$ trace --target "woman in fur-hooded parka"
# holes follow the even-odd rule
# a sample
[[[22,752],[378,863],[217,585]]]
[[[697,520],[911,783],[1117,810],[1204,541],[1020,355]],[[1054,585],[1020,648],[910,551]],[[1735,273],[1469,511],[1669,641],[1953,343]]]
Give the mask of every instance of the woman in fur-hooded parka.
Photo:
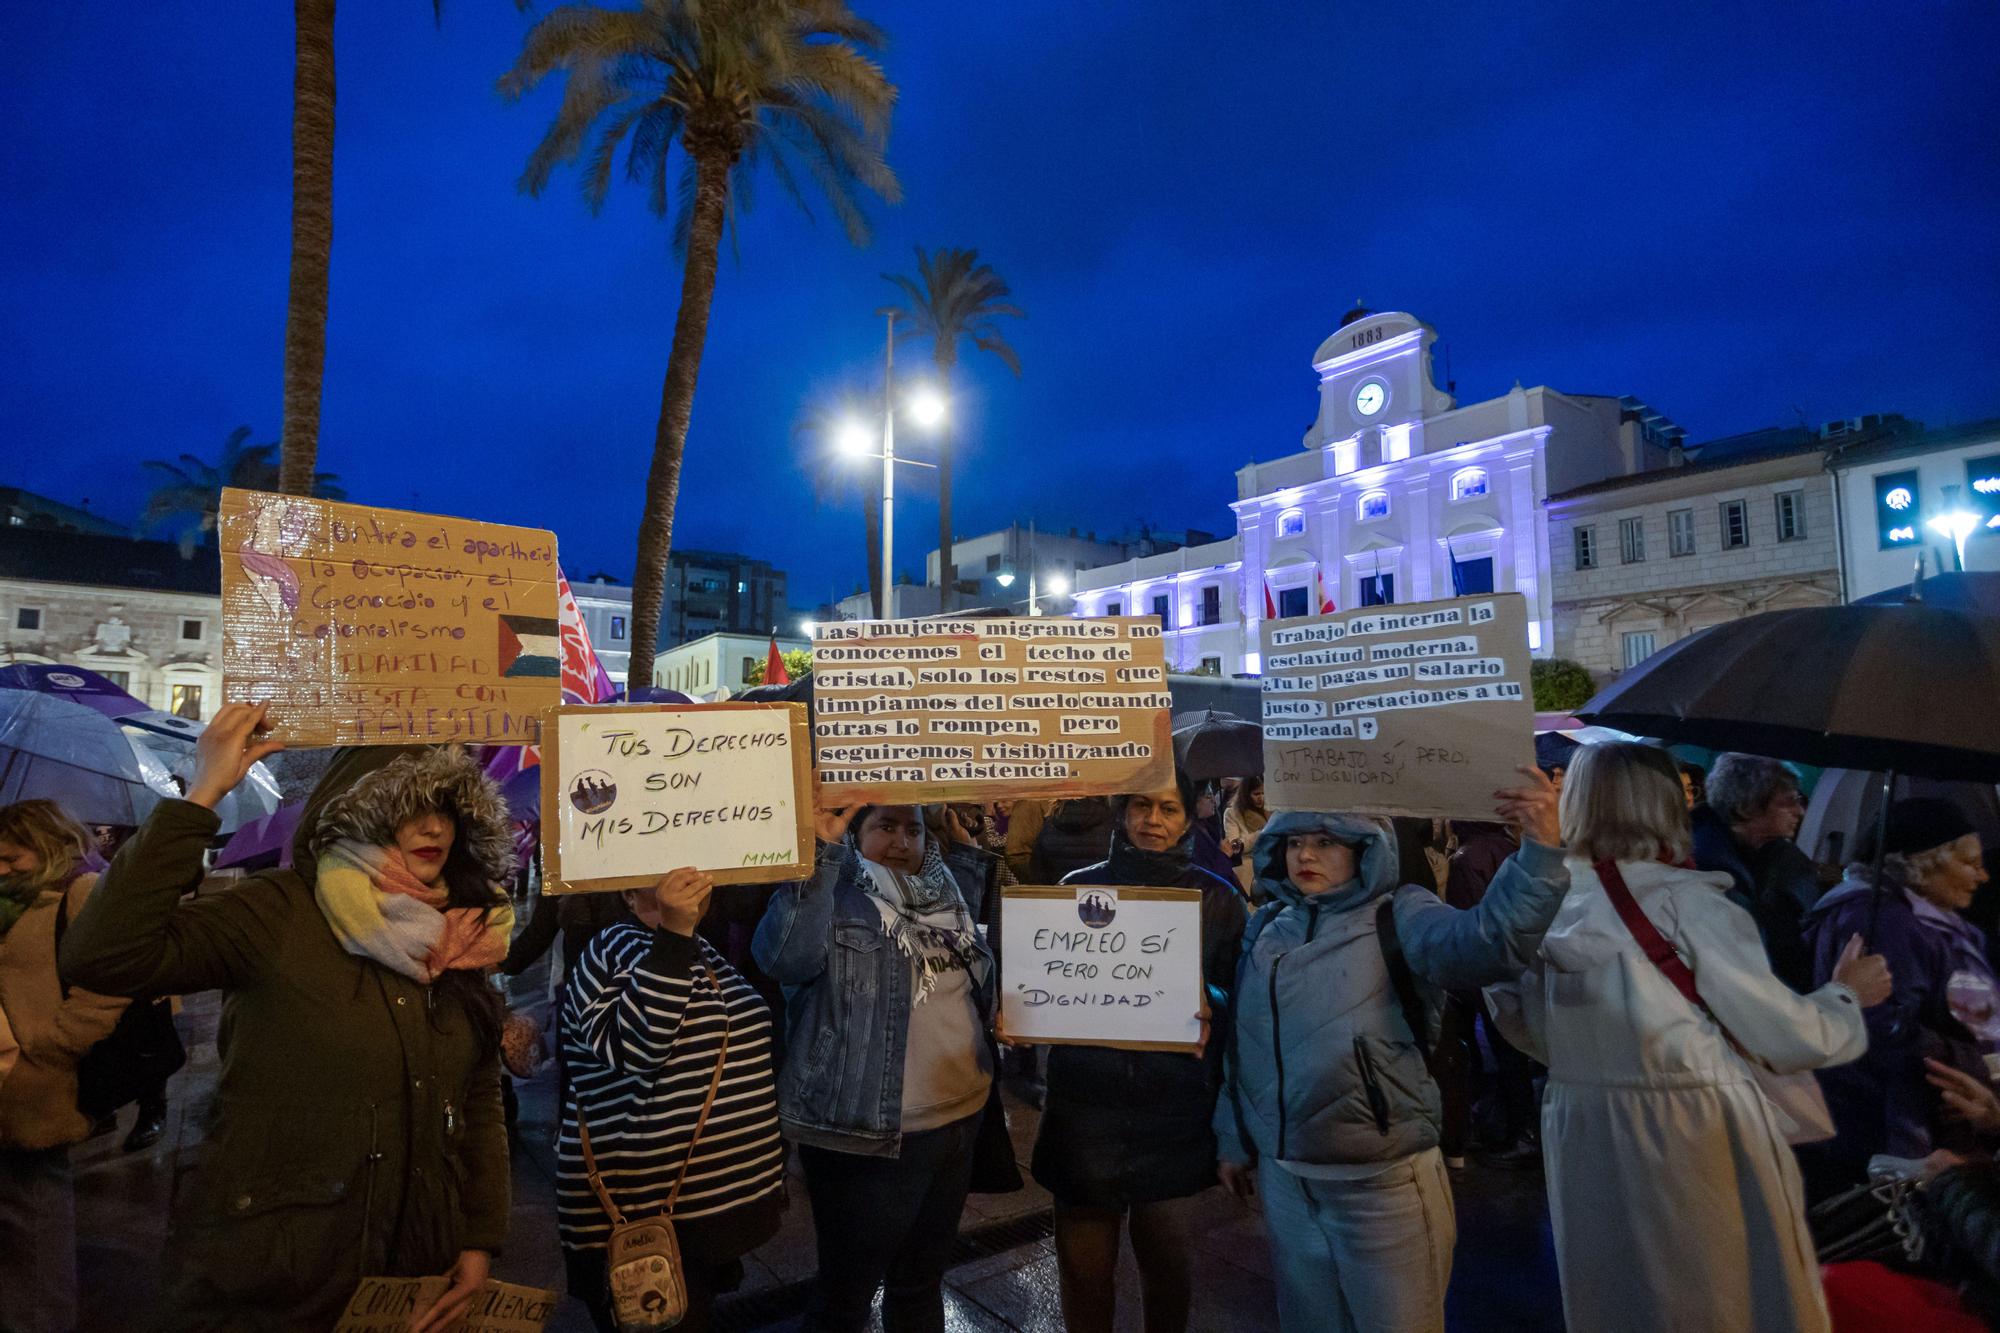
[[[189,801],[164,801],[120,852],[62,942],[63,971],[75,984],[122,997],[223,990],[219,1077],[200,1168],[176,1188],[160,1326],[171,1329],[323,1329],[331,1327],[363,1275],[443,1275],[465,1251],[498,1251],[509,1218],[509,1173],[497,1054],[497,1008],[480,969],[459,967],[425,984],[359,950],[326,897],[335,847],[391,848],[398,829],[427,810],[446,812],[457,828],[443,867],[455,907],[508,874],[513,855],[504,801],[471,759],[459,748],[370,747],[339,751],[307,803],[294,842],[294,869],[266,871],[184,901],[202,879],[202,854],[219,826],[214,811]],[[503,929],[512,914],[497,891],[473,918]]]

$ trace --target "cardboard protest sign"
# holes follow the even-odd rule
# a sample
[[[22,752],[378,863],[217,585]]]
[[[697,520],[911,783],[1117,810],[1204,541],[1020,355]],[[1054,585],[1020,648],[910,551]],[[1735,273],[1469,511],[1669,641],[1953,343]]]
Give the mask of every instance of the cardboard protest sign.
[[[363,1277],[333,1333],[406,1333],[414,1318],[430,1308],[451,1284],[445,1276],[423,1277]],[[489,1280],[473,1297],[464,1315],[450,1326],[451,1333],[541,1333],[557,1306],[557,1292]]]
[[[542,710],[560,702],[556,540],[551,532],[226,488],[220,509],[225,697],[232,701],[270,700],[275,737],[295,746],[394,744],[453,741],[495,744],[535,742]]]
[[[938,800],[1107,794],[1161,789],[1173,784],[1170,704],[1159,624],[1154,618],[940,618],[920,620],[835,622],[818,625],[813,646],[817,765],[823,809],[866,803],[907,804]]]
[[[1201,1035],[1199,1014],[1203,993],[1200,890],[1076,884],[1057,887],[1008,887],[1002,892],[1002,1016],[1009,1038],[1040,1043],[1101,1045],[1146,1050],[1194,1051]]]
[[[811,872],[813,857],[810,754],[805,708],[797,704],[726,703],[709,705],[563,706],[545,714],[542,785],[544,893],[564,893],[650,886],[671,868],[690,866],[711,872],[720,884],[801,879]]]
[[[1516,766],[1533,763],[1533,719],[1524,597],[1507,593],[1416,604],[1375,606],[1318,617],[1264,622],[1262,639],[1265,782],[1268,808],[1491,819],[1494,791],[1516,784]]]

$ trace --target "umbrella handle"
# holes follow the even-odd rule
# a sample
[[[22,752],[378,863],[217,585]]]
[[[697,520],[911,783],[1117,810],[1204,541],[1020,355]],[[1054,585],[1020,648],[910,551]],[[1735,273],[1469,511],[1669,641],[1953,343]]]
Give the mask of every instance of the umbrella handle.
[[[1883,874],[1889,806],[1892,802],[1896,774],[1894,770],[1885,771],[1872,863],[1872,886],[1870,911],[1864,944],[1873,946],[1883,899]]]

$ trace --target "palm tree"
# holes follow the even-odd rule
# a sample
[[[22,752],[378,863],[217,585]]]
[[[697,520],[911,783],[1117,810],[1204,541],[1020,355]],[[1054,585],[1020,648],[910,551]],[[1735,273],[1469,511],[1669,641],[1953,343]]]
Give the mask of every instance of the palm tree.
[[[335,80],[334,57],[334,0],[295,0],[295,58],[292,148],[293,174],[290,275],[285,335],[279,489],[292,494],[306,494],[315,473],[324,364],[331,245]]]
[[[267,491],[279,487],[278,444],[246,445],[252,430],[247,425],[236,428],[225,440],[220,457],[212,464],[192,454],[182,454],[177,462],[146,460],[141,465],[164,479],[151,491],[138,526],[140,533],[172,519],[181,523],[178,539],[183,555],[189,555],[216,530],[222,489],[228,487]],[[311,493],[324,499],[341,500],[347,497],[334,474],[316,472]]]
[[[872,469],[854,467],[849,459],[827,446],[847,422],[858,419],[878,422],[882,410],[879,390],[858,408],[850,402],[839,407],[816,406],[807,410],[794,428],[794,435],[804,442],[817,499],[843,495],[851,488],[858,491],[863,511],[868,589],[874,618],[883,618],[883,592],[880,579],[881,499],[878,482]]]
[[[918,278],[889,274],[882,275],[903,292],[907,303],[898,311],[898,319],[910,337],[931,337],[940,390],[949,399],[949,382],[958,358],[959,339],[969,337],[976,348],[994,354],[1018,377],[1020,366],[1017,354],[1002,337],[993,321],[1001,317],[1025,318],[1025,312],[1007,301],[1011,289],[989,265],[979,263],[976,249],[942,249],[928,256],[920,245],[916,249]],[[940,541],[940,611],[950,610],[956,578],[952,547],[952,477],[950,420],[948,416],[940,428],[938,461]]]
[[[674,240],[684,259],[680,301],[666,371],[638,540],[634,587],[634,643],[649,646],[656,641],[682,463],[714,290],[721,237],[760,162],[810,214],[796,172],[808,172],[855,244],[869,236],[857,199],[862,188],[895,203],[901,190],[883,155],[896,91],[868,50],[883,46],[882,32],[853,14],[844,0],[645,0],[633,11],[572,4],[551,13],[531,28],[515,66],[498,83],[502,94],[516,99],[554,72],[567,75],[562,105],[519,179],[522,190],[538,196],[558,166],[589,152],[581,173],[584,199],[595,212],[606,200],[617,152],[626,141],[627,178],[646,184],[651,211],[666,217],[670,182],[675,182]],[[633,652],[632,682],[650,681],[649,654]]]

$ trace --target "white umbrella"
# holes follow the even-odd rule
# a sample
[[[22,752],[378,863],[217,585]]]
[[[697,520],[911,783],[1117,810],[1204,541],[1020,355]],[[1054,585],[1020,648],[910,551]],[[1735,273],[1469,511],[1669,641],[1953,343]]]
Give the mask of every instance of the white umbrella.
[[[169,791],[177,787],[183,792],[194,779],[195,746],[206,724],[154,709],[122,716],[117,721],[133,745],[134,750],[154,760],[174,782],[169,782]],[[263,763],[253,764],[244,782],[222,799],[216,810],[221,820],[220,832],[225,834],[275,811],[282,802],[278,782]]]

